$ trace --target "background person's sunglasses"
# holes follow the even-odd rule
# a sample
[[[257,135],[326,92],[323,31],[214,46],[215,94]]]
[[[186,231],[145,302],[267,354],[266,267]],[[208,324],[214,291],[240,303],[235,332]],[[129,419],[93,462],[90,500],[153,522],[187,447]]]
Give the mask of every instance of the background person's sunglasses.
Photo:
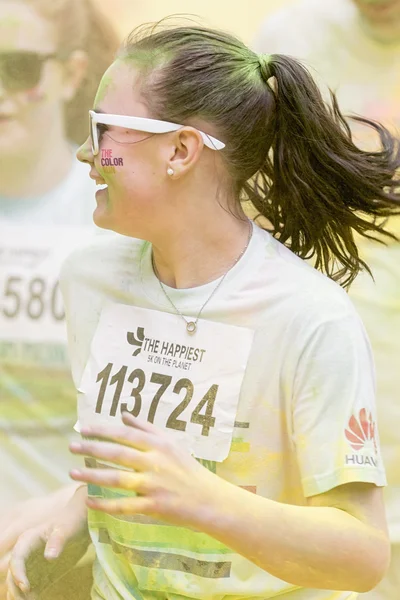
[[[28,90],[37,86],[40,82],[44,63],[48,60],[56,58],[56,54],[41,54],[33,52],[19,51],[0,53],[0,79],[4,88],[10,92],[15,92]]]

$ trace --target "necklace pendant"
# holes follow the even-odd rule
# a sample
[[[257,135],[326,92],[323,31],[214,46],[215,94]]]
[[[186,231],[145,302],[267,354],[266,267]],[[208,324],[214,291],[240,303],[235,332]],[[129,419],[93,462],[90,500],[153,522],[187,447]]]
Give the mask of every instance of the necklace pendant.
[[[197,327],[195,322],[191,321],[189,322],[187,322],[186,328],[188,332],[188,333],[193,334],[196,330]]]

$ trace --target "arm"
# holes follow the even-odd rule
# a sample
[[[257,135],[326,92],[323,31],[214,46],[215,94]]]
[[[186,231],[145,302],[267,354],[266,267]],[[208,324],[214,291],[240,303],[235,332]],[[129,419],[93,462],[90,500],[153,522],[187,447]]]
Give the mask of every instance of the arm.
[[[89,482],[97,485],[134,491],[139,494],[134,497],[104,499],[95,497],[89,498],[88,504],[91,508],[111,514],[144,514],[182,526],[190,527],[210,535],[276,577],[298,586],[321,589],[345,590],[362,592],[371,590],[382,578],[388,566],[390,547],[387,535],[381,489],[370,483],[353,482],[338,486],[308,499],[308,506],[289,505],[257,496],[226,481],[204,468],[191,456],[183,452],[168,435],[151,424],[134,419],[130,414],[123,414],[124,427],[98,426],[85,429],[84,435],[106,440],[108,443],[85,440],[70,447],[74,452],[134,469],[134,473],[115,469],[84,469],[70,473],[75,480]]]
[[[376,587],[388,567],[390,547],[387,535],[381,487],[385,482],[376,428],[373,362],[365,332],[358,318],[346,307],[346,312],[319,323],[307,338],[296,365],[291,394],[291,421],[288,425],[299,470],[306,506],[291,505],[252,495],[225,482],[218,486],[221,496],[218,502],[211,500],[209,515],[199,526],[208,533],[270,573],[288,582],[305,587],[364,592]],[[362,466],[354,464],[354,452],[367,459]]]
[[[379,583],[388,567],[390,558],[390,545],[387,535],[381,489],[371,484],[353,483],[340,486],[330,491],[308,499],[308,506],[297,506],[280,503],[257,496],[221,480],[213,489],[214,493],[208,507],[197,513],[197,519],[192,525],[223,543],[271,574],[283,580],[303,587],[364,592],[371,590]]]

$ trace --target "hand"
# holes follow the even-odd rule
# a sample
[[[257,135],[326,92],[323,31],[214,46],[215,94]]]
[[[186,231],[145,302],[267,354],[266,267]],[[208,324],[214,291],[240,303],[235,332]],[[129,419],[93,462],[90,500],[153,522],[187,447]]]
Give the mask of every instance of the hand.
[[[48,495],[29,499],[18,503],[13,509],[6,512],[0,521],[0,600],[4,600],[6,596],[6,577],[8,569],[11,552],[20,535],[26,531],[26,530],[48,521],[51,514],[60,512],[60,501],[64,499],[64,505],[69,500],[77,486],[69,486],[58,491]]]
[[[87,512],[85,502],[87,495],[86,486],[77,489],[74,495],[62,510],[57,517],[52,517],[48,522],[29,529],[20,536],[12,551],[7,578],[7,600],[20,600],[24,598],[34,599],[43,590],[73,568],[84,555],[90,542],[87,526]]]
[[[206,515],[208,509],[224,481],[200,465],[188,452],[181,449],[168,433],[147,422],[136,419],[128,413],[122,413],[123,426],[95,426],[81,429],[82,435],[92,438],[99,438],[106,441],[84,441],[70,445],[70,449],[73,453],[113,463],[128,470],[120,470],[116,468],[91,468],[71,471],[70,475],[75,480],[111,488],[117,488],[137,493],[131,497],[111,499],[88,498],[87,504],[90,508],[112,514],[144,514],[161,519],[176,525],[196,526]]]
[[[20,502],[11,510],[7,511],[0,521],[0,600],[6,599],[6,579],[12,550],[20,535],[28,529],[48,520],[49,516],[51,500],[51,495],[45,497],[33,498]]]
[[[0,519],[0,579],[2,574],[7,572],[8,566],[7,558],[10,554],[19,536],[27,530],[40,524],[48,521],[50,516],[60,512],[60,504],[65,504],[69,501],[76,489],[76,485],[69,485],[48,495],[29,499],[18,503],[12,510],[6,511],[5,515]]]

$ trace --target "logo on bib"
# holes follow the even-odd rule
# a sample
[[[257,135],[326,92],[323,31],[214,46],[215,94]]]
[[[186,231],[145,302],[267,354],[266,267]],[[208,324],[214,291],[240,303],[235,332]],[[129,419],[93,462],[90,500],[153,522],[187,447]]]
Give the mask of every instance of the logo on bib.
[[[136,332],[128,331],[126,335],[127,342],[132,346],[137,346],[131,356],[137,356],[143,352],[148,354],[147,360],[156,364],[161,364],[189,370],[192,363],[203,361],[206,350],[177,343],[170,341],[146,337],[144,327],[137,327]]]
[[[132,355],[135,356],[139,355],[142,350],[143,343],[145,339],[145,335],[144,328],[142,327],[138,327],[136,331],[136,337],[135,338],[135,334],[131,332],[127,332],[127,340],[129,344],[134,346],[138,346],[138,348],[134,351]]]

